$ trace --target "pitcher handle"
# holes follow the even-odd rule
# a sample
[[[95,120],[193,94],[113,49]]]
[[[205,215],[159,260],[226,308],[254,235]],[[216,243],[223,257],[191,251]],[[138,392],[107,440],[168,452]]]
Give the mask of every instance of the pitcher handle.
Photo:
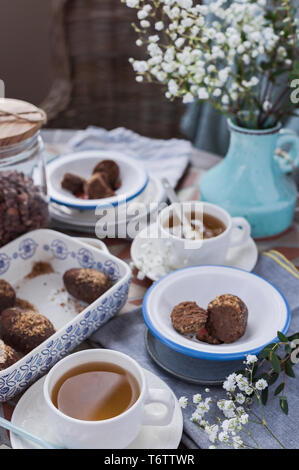
[[[279,167],[283,173],[290,173],[296,170],[297,167],[299,167],[299,138],[297,134],[293,131],[289,129],[282,129],[279,134],[277,144],[277,148],[275,154],[275,158],[277,162]],[[287,145],[289,148],[287,151],[282,148]]]

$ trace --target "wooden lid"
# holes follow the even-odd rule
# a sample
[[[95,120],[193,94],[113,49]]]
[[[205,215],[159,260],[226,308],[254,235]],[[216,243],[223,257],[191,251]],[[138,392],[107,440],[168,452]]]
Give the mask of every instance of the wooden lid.
[[[0,147],[2,147],[16,144],[25,140],[34,135],[42,126],[47,120],[46,113],[41,109],[27,102],[19,100],[4,98],[0,98]]]

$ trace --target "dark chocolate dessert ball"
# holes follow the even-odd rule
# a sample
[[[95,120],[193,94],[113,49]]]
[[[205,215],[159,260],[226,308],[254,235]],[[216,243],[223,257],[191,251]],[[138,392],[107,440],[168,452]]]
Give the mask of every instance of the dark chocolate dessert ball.
[[[205,325],[207,318],[207,312],[196,304],[196,302],[189,301],[185,301],[180,303],[173,308],[171,315],[172,324],[175,329],[179,332],[183,334],[187,334],[196,333]]]
[[[18,361],[21,357],[22,356],[18,353],[11,347],[5,344],[4,341],[0,340],[0,371],[4,370],[12,365]]]
[[[96,166],[93,171],[94,175],[96,173],[105,173],[108,177],[109,186],[114,190],[118,188],[119,186],[118,184],[120,173],[118,164],[112,160],[104,160],[99,163]]]
[[[107,183],[106,179],[106,175],[101,173],[95,173],[87,182],[85,185],[85,192],[87,195],[89,199],[99,199],[114,196],[115,194],[113,190],[111,189]]]
[[[14,306],[16,301],[16,294],[13,288],[9,283],[2,279],[0,279],[0,313],[7,308],[10,307]]]
[[[217,297],[208,304],[208,314],[207,329],[209,334],[213,337],[225,343],[231,343],[242,337],[246,330],[248,315],[248,309],[244,302],[237,296],[229,294],[225,294]]]
[[[35,311],[29,309],[23,310],[17,307],[12,308],[9,308],[3,311],[0,317],[0,325],[3,341],[18,351],[26,354],[32,350],[56,332],[51,322],[45,317]]]
[[[94,269],[84,268],[72,268],[64,273],[63,279],[65,287],[69,294],[73,296],[77,299],[89,304],[93,302],[104,293],[111,287],[111,281],[109,277],[103,273],[99,271]]]
[[[87,181],[83,178],[75,174],[69,173],[65,173],[61,183],[62,188],[70,192],[75,195],[79,194],[84,192],[84,186],[86,182]]]

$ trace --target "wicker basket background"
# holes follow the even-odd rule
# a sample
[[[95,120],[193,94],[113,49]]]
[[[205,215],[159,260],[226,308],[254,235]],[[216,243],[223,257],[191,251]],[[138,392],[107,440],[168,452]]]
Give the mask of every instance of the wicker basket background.
[[[46,101],[43,105],[49,115],[48,127],[71,128],[84,128],[89,125],[95,125],[110,129],[120,126],[129,128],[141,134],[153,137],[167,138],[181,135],[179,129],[183,106],[179,101],[171,103],[164,96],[164,90],[158,85],[137,83],[131,66],[128,62],[128,57],[142,58],[144,53],[135,44],[137,37],[130,24],[136,20],[136,10],[127,7],[118,0],[52,0],[53,10],[52,43],[53,62],[57,79]]]

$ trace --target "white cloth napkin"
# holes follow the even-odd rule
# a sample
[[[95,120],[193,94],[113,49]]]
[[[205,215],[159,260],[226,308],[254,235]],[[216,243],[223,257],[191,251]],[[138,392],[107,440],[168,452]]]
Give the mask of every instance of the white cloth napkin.
[[[68,143],[68,147],[75,151],[92,150],[110,150],[122,152],[132,158],[142,162],[149,173],[153,176],[160,178],[167,177],[171,185],[175,186],[183,174],[191,156],[192,146],[190,142],[182,139],[172,139],[168,140],[154,139],[142,136],[130,130],[123,128],[117,128],[110,131],[100,128],[91,126],[85,130],[77,132],[75,136],[70,139]]]

